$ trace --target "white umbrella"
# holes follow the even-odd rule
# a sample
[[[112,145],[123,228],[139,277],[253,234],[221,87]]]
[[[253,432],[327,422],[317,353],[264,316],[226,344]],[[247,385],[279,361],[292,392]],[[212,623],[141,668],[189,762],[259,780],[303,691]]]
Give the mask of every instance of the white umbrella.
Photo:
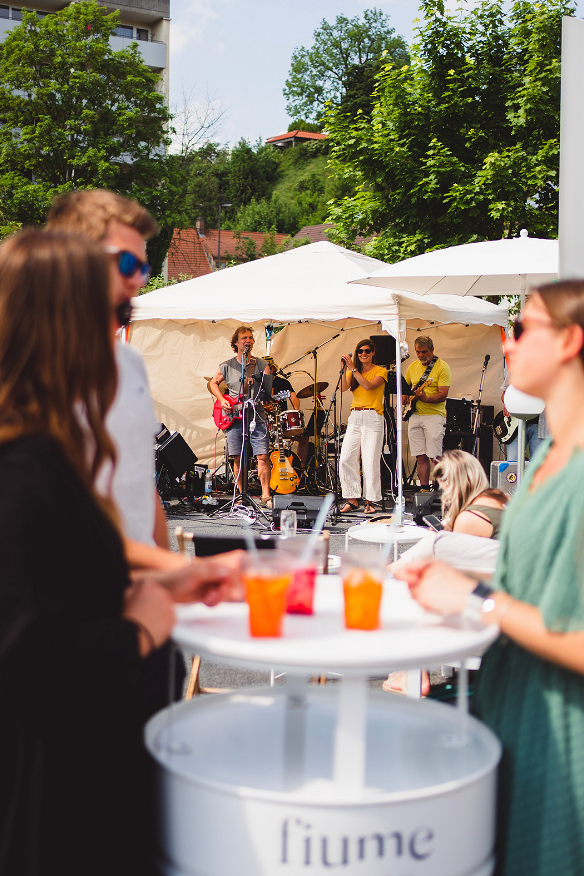
[[[529,238],[527,230],[522,230],[518,238],[481,242],[446,248],[422,254],[382,268],[366,278],[353,280],[353,282],[411,292],[421,295],[442,293],[464,296],[509,295],[520,294],[524,296],[526,288],[555,280],[558,275],[559,245],[557,240]]]

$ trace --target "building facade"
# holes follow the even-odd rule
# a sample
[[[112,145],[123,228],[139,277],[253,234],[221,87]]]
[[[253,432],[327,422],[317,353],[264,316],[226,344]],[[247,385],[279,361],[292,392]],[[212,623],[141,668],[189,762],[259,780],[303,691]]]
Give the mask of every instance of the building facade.
[[[109,12],[120,11],[120,21],[115,34],[111,39],[111,48],[117,51],[124,49],[133,41],[137,43],[145,64],[161,76],[159,89],[164,94],[168,105],[169,76],[168,61],[169,27],[170,21],[170,0],[125,0],[119,3],[108,2],[103,4]],[[22,19],[22,7],[4,3],[0,5],[0,42],[4,40],[6,34],[18,25]],[[39,17],[61,10],[69,4],[60,0],[41,0],[41,2],[27,5],[26,9],[36,12]]]

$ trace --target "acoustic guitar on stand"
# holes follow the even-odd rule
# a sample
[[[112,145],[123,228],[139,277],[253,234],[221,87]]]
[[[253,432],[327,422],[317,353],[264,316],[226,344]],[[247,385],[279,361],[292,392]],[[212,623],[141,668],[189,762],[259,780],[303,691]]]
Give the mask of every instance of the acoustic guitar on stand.
[[[297,490],[299,482],[299,476],[292,464],[293,455],[291,451],[287,452],[283,447],[281,422],[279,409],[276,418],[276,450],[270,454],[271,473],[270,482],[270,488],[274,493],[281,494],[290,494]]]

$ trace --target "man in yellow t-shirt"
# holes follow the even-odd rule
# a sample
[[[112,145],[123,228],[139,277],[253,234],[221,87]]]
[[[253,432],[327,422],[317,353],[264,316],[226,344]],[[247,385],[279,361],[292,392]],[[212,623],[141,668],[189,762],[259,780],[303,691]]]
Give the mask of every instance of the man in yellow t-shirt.
[[[416,401],[415,413],[408,420],[408,437],[411,454],[416,456],[418,474],[422,490],[429,490],[430,468],[441,455],[446,418],[446,401],[451,383],[451,370],[445,361],[437,358],[425,383],[414,394]],[[417,361],[413,362],[407,370],[405,378],[410,387],[415,387],[422,377],[435,355],[433,342],[430,337],[422,336],[416,339],[415,346]],[[403,396],[402,400],[405,405],[409,400],[408,396]]]

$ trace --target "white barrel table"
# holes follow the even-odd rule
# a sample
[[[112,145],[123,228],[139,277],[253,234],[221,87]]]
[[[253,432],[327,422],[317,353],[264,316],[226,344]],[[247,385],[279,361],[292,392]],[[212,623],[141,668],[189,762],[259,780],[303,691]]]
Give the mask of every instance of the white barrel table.
[[[487,876],[493,872],[496,770],[501,748],[491,731],[467,713],[465,695],[456,708],[428,700],[419,702],[368,689],[367,676],[394,670],[443,663],[483,651],[497,636],[498,628],[469,629],[422,612],[399,582],[385,582],[380,630],[365,632],[343,629],[341,578],[321,576],[317,582],[314,616],[287,615],[281,639],[252,639],[247,631],[247,605],[227,603],[212,609],[199,605],[182,608],[173,639],[183,648],[232,665],[286,671],[288,683],[278,688],[256,688],[192,700],[159,712],[146,726],[146,745],[160,766],[163,863],[167,876],[276,876],[329,873],[334,868],[349,876]],[[306,685],[306,676],[328,670],[344,674],[342,682],[324,687]]]

